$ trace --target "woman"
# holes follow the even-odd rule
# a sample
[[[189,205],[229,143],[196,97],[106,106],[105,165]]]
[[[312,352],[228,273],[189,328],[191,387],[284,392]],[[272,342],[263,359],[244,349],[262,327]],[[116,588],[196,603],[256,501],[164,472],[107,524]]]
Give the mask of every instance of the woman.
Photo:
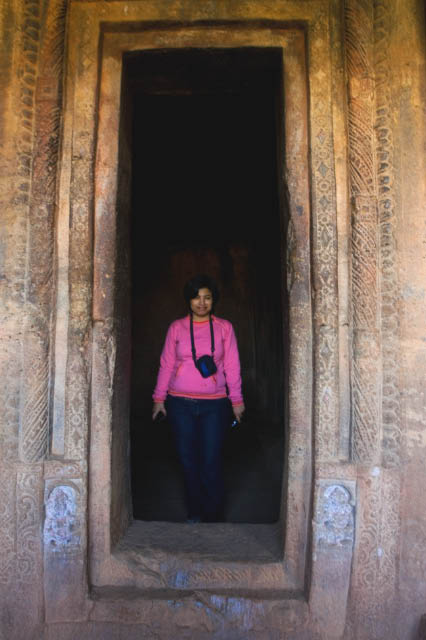
[[[183,468],[188,512],[188,522],[211,522],[223,519],[224,489],[222,470],[222,451],[225,434],[230,418],[230,401],[235,418],[239,423],[245,409],[241,389],[240,363],[234,330],[230,322],[212,315],[219,296],[217,286],[209,276],[199,275],[187,282],[184,288],[184,296],[189,308],[189,315],[175,321],[169,327],[161,357],[157,383],[153,396],[154,402],[152,415],[154,420],[160,412],[168,416],[173,429],[179,458]]]

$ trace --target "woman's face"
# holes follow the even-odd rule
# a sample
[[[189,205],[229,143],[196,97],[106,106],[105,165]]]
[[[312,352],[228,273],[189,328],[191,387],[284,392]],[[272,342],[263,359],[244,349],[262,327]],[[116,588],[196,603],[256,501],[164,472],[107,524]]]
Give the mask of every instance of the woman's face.
[[[211,291],[207,288],[200,288],[196,297],[192,298],[190,301],[190,307],[194,318],[205,319],[209,316],[213,305],[213,297]]]

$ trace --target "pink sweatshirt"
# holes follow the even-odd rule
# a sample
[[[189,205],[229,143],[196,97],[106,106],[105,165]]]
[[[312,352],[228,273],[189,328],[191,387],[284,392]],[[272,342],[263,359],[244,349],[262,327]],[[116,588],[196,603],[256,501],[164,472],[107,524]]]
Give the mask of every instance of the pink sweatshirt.
[[[167,393],[177,396],[205,399],[211,399],[227,397],[225,382],[228,387],[230,399],[233,405],[243,404],[239,358],[236,337],[231,323],[224,319],[218,318],[212,315],[215,344],[214,358],[217,368],[217,372],[208,378],[203,378],[195,366],[192,355],[190,333],[190,319],[189,315],[173,322],[169,327],[160,360],[160,367],[155,390],[153,395],[154,401],[160,402],[165,400]],[[197,359],[203,355],[211,355],[211,341],[209,321],[200,322],[194,322],[194,339]]]

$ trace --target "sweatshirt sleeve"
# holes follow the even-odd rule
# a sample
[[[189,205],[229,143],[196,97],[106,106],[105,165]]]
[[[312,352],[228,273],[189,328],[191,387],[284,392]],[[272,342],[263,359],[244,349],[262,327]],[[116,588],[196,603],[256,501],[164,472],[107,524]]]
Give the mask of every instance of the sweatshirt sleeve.
[[[229,394],[229,398],[234,406],[243,404],[243,399],[241,387],[242,385],[241,380],[240,363],[236,337],[231,323],[230,322],[225,336],[224,345],[224,368]]]
[[[162,402],[166,399],[169,384],[176,362],[176,324],[172,323],[168,330],[163,348],[160,359],[160,366],[155,389],[153,395],[154,402]]]

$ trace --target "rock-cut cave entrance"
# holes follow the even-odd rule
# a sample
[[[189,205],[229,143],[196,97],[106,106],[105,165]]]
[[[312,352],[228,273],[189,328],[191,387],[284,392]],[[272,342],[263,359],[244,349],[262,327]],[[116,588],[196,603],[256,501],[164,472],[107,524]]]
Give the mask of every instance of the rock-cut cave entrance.
[[[237,334],[242,365],[243,387],[247,409],[244,425],[229,431],[224,457],[227,492],[227,522],[270,523],[279,519],[284,457],[286,398],[286,303],[283,282],[282,238],[286,235],[282,197],[279,192],[282,108],[282,51],[277,49],[244,48],[240,49],[186,49],[136,52],[125,56],[121,130],[128,143],[120,151],[131,167],[132,181],[130,214],[131,330],[132,334],[130,428],[133,517],[137,520],[182,521],[185,517],[182,482],[168,423],[153,424],[150,419],[153,389],[162,345],[169,322],[186,313],[182,295],[183,284],[193,273],[210,273],[219,283],[222,298],[215,313],[232,321]]]

